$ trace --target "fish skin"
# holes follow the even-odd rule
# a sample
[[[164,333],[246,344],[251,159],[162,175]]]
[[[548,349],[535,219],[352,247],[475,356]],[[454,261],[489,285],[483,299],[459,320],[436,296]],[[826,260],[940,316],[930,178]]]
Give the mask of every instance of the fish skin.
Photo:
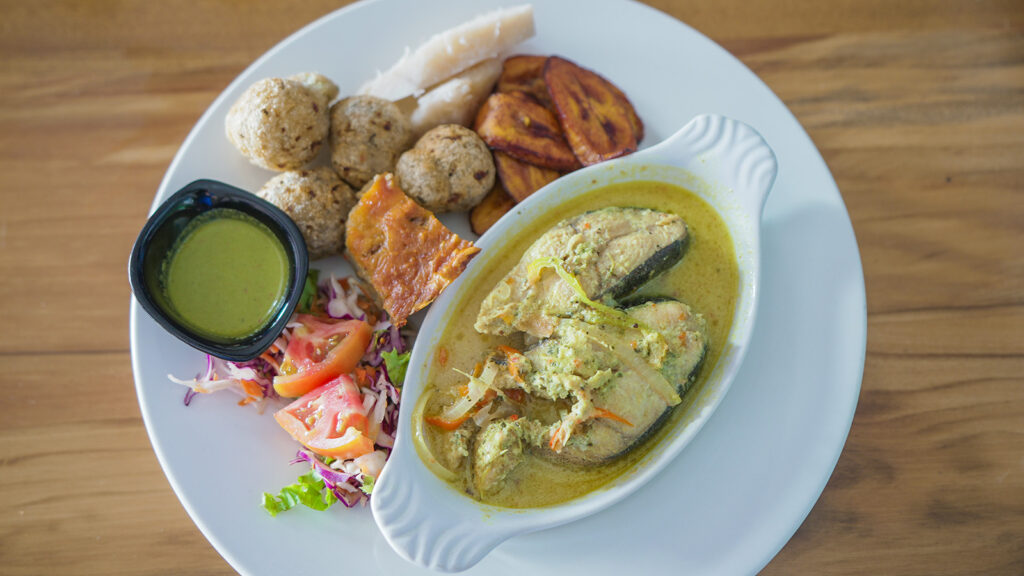
[[[554,257],[577,279],[589,299],[611,301],[628,295],[655,276],[678,262],[684,255],[689,239],[687,226],[680,216],[651,209],[610,207],[590,212],[562,221],[540,237],[530,246],[516,265],[483,301],[475,325],[478,332],[504,336],[521,331],[540,339],[551,335],[558,317],[572,316],[580,308],[573,290],[552,271],[543,271],[536,282],[531,282],[528,273],[530,263],[541,258]]]

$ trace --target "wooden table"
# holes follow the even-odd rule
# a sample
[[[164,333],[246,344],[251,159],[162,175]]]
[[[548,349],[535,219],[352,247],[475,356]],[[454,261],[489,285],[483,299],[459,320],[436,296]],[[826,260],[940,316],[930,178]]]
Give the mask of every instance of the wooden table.
[[[659,0],[651,4],[686,21],[731,51],[762,77],[792,110],[821,150],[847,203],[862,253],[868,293],[868,352],[860,404],[844,453],[823,495],[795,536],[765,570],[765,574],[1024,574],[1024,2],[1000,1],[777,0],[772,2]],[[184,513],[157,464],[139,415],[129,361],[127,257],[162,175],[188,131],[217,94],[250,62],[289,33],[337,7],[338,2],[304,0],[191,2],[96,1],[4,1],[0,7],[0,346],[4,400],[0,405],[0,574],[207,574],[232,572]]]

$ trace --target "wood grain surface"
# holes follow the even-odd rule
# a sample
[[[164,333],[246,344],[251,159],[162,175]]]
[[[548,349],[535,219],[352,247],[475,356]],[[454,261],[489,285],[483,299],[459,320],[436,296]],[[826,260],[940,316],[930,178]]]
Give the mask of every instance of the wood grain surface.
[[[850,213],[862,254],[868,294],[868,350],[861,398],[847,445],[829,484],[801,528],[765,570],[764,574],[1024,574],[1024,3],[1020,0],[863,0],[658,0],[650,4],[689,23],[739,57],[779,95],[807,130],[832,170]],[[172,493],[148,442],[134,392],[129,358],[127,258],[162,176],[187,133],[213,99],[249,63],[287,35],[340,4],[317,0],[242,1],[0,1],[0,388],[0,570],[1,574],[230,574],[231,568],[205,540]]]

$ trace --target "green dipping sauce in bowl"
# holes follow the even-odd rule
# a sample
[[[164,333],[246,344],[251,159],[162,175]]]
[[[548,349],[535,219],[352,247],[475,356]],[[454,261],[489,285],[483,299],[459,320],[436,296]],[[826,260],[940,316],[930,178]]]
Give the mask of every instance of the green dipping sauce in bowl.
[[[145,312],[169,333],[196,349],[217,357],[236,362],[245,362],[257,357],[277,339],[297,307],[306,285],[308,254],[302,233],[288,215],[272,204],[245,190],[212,179],[199,179],[181,188],[157,207],[147,220],[133,246],[128,268],[132,293]]]
[[[289,261],[284,247],[277,237],[266,225],[244,212],[229,208],[215,208],[205,212],[191,221],[179,237],[164,263],[162,273],[166,301],[178,321],[207,338],[226,341],[248,337],[272,320],[286,295],[289,279]]]

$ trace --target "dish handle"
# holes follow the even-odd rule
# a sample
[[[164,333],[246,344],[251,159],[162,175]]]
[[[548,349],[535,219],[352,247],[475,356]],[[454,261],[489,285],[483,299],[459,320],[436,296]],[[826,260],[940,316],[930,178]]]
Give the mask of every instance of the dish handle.
[[[395,458],[393,453],[374,490],[370,506],[377,525],[392,548],[408,561],[441,572],[457,572],[466,570],[475,565],[497,546],[512,536],[530,530],[517,526],[517,521],[510,524],[488,522],[486,511],[482,507],[466,504],[466,498],[457,493],[430,474],[418,474],[405,468],[418,465],[413,458]],[[417,478],[418,482],[389,481],[388,474],[401,478]]]
[[[773,186],[778,170],[777,159],[772,149],[756,130],[744,122],[718,114],[704,114],[695,117],[666,140],[644,152],[645,160],[684,168],[710,183],[715,183],[733,191],[746,213],[760,216],[769,192]]]

